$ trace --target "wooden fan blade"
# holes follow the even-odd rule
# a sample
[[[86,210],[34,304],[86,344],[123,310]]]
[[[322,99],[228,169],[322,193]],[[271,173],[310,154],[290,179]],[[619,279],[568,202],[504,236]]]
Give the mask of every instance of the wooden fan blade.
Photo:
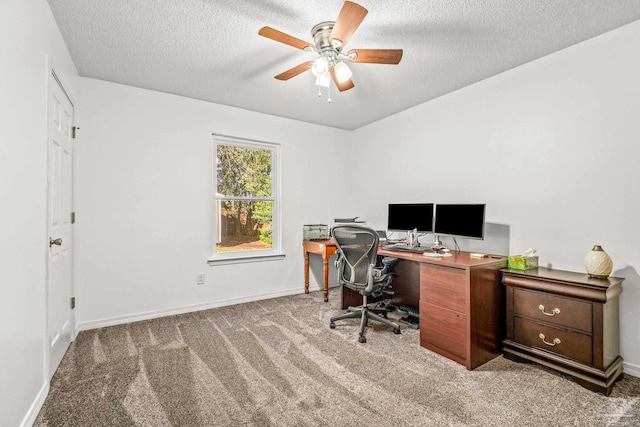
[[[292,68],[274,77],[279,80],[287,80],[309,70],[313,64],[313,61],[307,61]]]
[[[303,50],[307,47],[313,48],[312,44],[292,36],[270,27],[266,26],[260,29],[258,33],[259,35],[290,46]]]
[[[337,18],[329,38],[330,41],[337,40],[341,42],[342,46],[346,45],[367,14],[368,10],[357,4],[346,0]]]
[[[350,79],[345,82],[341,83],[338,80],[333,66],[330,69],[330,73],[333,80],[335,84],[341,93],[342,92],[351,89],[355,86],[353,82]]]
[[[348,52],[348,56],[355,52],[356,58],[351,62],[362,63],[392,64],[397,64],[401,61],[403,53],[403,49],[353,49]]]

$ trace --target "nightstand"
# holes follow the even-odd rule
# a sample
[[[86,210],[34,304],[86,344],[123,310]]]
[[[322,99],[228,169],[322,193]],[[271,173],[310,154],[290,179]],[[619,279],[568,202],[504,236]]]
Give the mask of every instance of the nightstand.
[[[624,279],[612,277],[604,279],[591,278],[586,274],[542,268],[531,270],[502,269],[502,282],[506,287],[507,331],[503,346],[504,358],[516,361],[532,361],[569,375],[577,382],[588,389],[609,395],[615,381],[623,377],[623,360],[619,353],[619,297]]]

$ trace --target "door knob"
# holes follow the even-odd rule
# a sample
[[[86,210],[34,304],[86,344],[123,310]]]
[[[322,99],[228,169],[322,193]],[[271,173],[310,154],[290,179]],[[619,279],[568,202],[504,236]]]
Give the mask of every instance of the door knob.
[[[49,246],[52,247],[54,245],[62,246],[62,239],[60,238],[56,239],[52,239],[50,236]]]

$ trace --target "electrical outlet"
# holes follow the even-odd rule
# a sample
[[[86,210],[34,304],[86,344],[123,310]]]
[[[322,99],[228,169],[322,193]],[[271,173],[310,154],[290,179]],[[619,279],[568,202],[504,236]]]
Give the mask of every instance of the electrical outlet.
[[[205,277],[204,273],[200,273],[198,274],[197,275],[197,285],[204,285],[205,283]]]

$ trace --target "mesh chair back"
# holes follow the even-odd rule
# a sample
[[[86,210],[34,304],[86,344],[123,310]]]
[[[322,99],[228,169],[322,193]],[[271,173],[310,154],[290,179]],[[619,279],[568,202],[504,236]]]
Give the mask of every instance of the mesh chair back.
[[[341,257],[338,267],[339,280],[341,284],[348,284],[365,287],[369,284],[371,271],[370,266],[376,264],[377,251],[379,240],[378,234],[374,230],[367,228],[355,226],[337,226],[333,228],[332,233]]]

